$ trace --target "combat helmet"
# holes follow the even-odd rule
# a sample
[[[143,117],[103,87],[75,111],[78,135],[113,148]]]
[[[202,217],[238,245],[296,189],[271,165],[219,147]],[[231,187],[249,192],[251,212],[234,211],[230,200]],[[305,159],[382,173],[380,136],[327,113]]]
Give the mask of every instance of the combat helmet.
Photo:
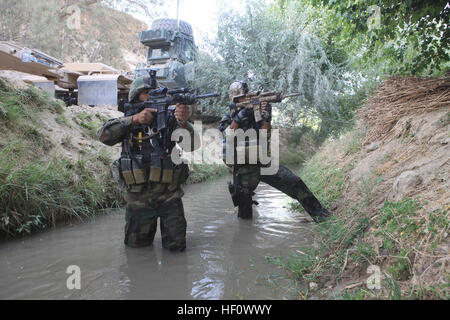
[[[229,97],[231,102],[233,102],[234,98],[235,98],[242,95],[247,94],[249,90],[247,82],[243,81],[236,81],[232,83],[229,88]]]
[[[131,102],[136,98],[137,98],[142,91],[146,89],[152,89],[157,88],[157,84],[155,76],[149,75],[151,76],[142,76],[135,79],[131,84],[129,94],[128,101]]]

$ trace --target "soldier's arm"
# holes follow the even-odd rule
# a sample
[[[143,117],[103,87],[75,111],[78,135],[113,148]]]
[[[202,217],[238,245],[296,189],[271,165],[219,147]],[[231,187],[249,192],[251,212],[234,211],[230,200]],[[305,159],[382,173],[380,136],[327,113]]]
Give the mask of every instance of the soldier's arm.
[[[262,102],[263,119],[263,123],[261,128],[266,130],[269,131],[271,130],[271,105],[266,102]],[[230,129],[235,130],[239,128],[240,127],[240,123],[247,117],[249,112],[252,112],[248,110],[250,109],[242,109],[238,114],[232,121],[230,127]]]
[[[190,146],[189,150],[185,150],[185,144],[181,143],[181,147],[184,151],[191,152],[199,148],[200,146],[200,139],[199,135],[195,131],[193,125],[187,120],[190,116],[191,112],[188,106],[183,104],[177,103],[175,108],[174,115],[177,121],[176,128],[180,128],[185,129],[189,132],[191,141],[190,142]],[[198,141],[197,146],[193,141]],[[179,143],[183,140],[180,139]]]
[[[221,132],[225,131],[225,130],[232,122],[231,117],[229,113],[228,113],[224,116],[223,116],[219,123],[218,130],[222,131]]]
[[[132,123],[132,116],[127,117],[122,117],[110,120],[105,123],[102,128],[99,129],[97,133],[98,139],[103,143],[109,146],[112,146],[121,141],[125,138]]]
[[[234,116],[230,125],[230,129],[235,130],[239,128],[241,126],[242,122],[247,121],[249,117],[252,110],[247,108],[243,108],[238,112]]]
[[[132,116],[118,118],[107,121],[102,128],[101,127],[97,133],[98,138],[101,142],[107,145],[112,146],[117,143],[122,141],[128,133],[131,125],[140,124],[150,124],[153,118],[152,111],[148,108],[146,108],[139,113]]]
[[[230,126],[231,129],[234,130],[238,129],[239,128],[239,124],[235,121],[233,120]]]

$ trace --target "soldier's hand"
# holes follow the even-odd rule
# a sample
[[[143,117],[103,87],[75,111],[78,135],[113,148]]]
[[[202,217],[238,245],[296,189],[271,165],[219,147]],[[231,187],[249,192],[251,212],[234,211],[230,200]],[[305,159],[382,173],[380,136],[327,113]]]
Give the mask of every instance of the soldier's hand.
[[[152,111],[150,109],[146,108],[145,109],[140,112],[140,113],[133,115],[132,120],[132,124],[150,124],[150,123],[153,119]]]
[[[261,102],[261,111],[262,119],[266,122],[271,122],[272,114],[272,109],[271,105],[267,102]]]
[[[268,103],[266,102],[261,102],[261,109],[262,111],[266,111],[266,110]]]
[[[182,126],[182,127],[186,125],[186,123],[190,116],[190,110],[188,106],[186,105],[181,104],[177,103],[176,106],[176,108],[174,112],[175,117],[177,120],[180,126]]]
[[[248,108],[243,108],[233,117],[233,121],[239,125],[241,125],[242,122],[245,121],[251,116],[252,110]]]

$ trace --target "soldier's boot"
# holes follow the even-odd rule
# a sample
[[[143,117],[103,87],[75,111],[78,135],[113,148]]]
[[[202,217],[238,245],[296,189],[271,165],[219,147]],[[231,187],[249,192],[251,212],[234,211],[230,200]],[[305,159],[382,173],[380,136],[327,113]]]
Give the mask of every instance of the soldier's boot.
[[[152,245],[156,231],[157,225],[157,217],[153,218],[143,224],[138,217],[131,216],[127,221],[125,227],[125,236],[124,243],[128,246],[134,248],[144,247]]]
[[[162,204],[159,209],[161,234],[162,240],[162,246],[167,249],[171,251],[184,251],[186,247],[186,229],[187,225],[186,220],[184,214],[184,210],[183,205],[181,199],[178,198]]]
[[[306,186],[301,179],[298,188],[299,188],[296,199],[297,199],[305,210],[317,224],[324,221],[333,213],[322,206],[318,200]]]
[[[310,214],[313,219],[316,223],[319,223],[324,221],[330,216],[333,214],[331,211],[325,208],[322,208],[322,210],[315,214],[314,215]]]
[[[307,213],[312,217],[314,221],[319,222],[323,221],[333,213],[323,207],[318,200],[308,188],[302,180],[290,170],[283,166],[279,166],[279,169],[277,173],[273,175],[262,175],[260,180],[279,190],[291,197],[298,200]]]

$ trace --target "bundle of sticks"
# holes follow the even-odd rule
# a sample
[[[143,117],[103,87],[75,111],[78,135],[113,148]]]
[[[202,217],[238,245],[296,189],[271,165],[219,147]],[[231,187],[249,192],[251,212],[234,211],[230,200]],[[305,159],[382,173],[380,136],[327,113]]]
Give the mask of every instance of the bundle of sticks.
[[[364,107],[358,111],[357,119],[368,125],[369,129],[364,142],[368,142],[386,138],[399,119],[405,116],[417,113],[427,112],[450,106],[450,78],[441,79],[437,78],[395,77],[391,77],[383,82],[379,87],[375,95],[369,99]]]

